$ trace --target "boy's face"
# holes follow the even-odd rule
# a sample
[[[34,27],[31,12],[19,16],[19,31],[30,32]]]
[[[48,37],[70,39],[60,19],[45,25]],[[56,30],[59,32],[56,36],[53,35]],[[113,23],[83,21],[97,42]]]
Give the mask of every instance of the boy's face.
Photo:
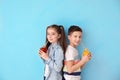
[[[78,31],[75,31],[73,32],[69,35],[68,36],[69,42],[70,40],[70,45],[74,46],[72,47],[77,47],[75,46],[79,45],[80,42],[82,37],[82,32]]]

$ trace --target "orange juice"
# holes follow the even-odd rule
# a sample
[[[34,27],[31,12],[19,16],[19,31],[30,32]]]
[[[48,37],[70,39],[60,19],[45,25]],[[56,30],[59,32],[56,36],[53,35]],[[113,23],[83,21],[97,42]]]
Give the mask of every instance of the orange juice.
[[[89,54],[89,52],[87,48],[84,48],[84,50],[82,54],[82,56],[85,56]]]

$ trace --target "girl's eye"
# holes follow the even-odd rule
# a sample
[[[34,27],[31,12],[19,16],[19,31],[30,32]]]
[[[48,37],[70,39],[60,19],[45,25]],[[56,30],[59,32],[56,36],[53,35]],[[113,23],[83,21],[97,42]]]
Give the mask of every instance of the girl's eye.
[[[55,35],[55,33],[52,33],[52,35]]]
[[[55,33],[47,33],[47,35],[55,35]]]
[[[48,32],[47,35],[50,35]]]

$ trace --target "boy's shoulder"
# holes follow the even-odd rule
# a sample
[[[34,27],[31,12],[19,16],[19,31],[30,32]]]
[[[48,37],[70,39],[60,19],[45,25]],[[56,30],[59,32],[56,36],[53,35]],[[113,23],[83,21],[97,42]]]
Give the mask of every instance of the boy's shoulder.
[[[68,45],[65,55],[65,59],[68,60],[74,60],[75,58],[78,54],[78,53],[77,49],[73,47],[70,45]]]
[[[73,47],[70,45],[68,45],[66,52],[71,52],[69,53],[77,52],[77,49]]]
[[[77,50],[77,49],[70,45],[69,46],[68,44],[67,49],[73,50]]]

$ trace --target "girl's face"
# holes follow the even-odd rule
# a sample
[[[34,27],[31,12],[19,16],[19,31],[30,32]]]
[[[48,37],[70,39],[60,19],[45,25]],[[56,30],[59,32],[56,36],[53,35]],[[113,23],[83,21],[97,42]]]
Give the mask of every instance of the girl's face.
[[[80,40],[81,42],[82,32],[78,31],[76,31],[74,32],[69,35],[68,36],[69,42],[70,40],[70,45],[73,45],[71,46],[76,47],[78,44],[79,46]]]
[[[54,28],[48,28],[47,31],[47,38],[50,43],[56,43],[61,36],[62,35],[58,34]]]

